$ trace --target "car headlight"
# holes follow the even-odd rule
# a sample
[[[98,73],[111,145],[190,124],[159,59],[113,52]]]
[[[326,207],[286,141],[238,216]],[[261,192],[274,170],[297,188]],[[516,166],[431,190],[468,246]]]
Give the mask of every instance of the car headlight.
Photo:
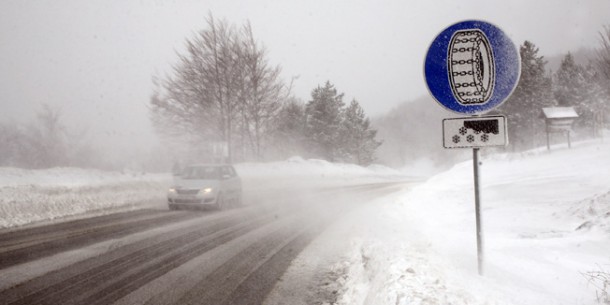
[[[200,189],[200,193],[204,194],[208,194],[212,192],[214,190],[211,188],[205,188],[201,190]]]
[[[168,193],[176,193],[176,189],[174,188],[169,188]]]

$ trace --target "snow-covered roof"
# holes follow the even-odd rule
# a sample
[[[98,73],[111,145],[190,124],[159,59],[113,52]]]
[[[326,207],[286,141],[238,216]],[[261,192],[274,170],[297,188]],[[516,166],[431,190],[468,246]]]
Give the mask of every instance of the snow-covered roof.
[[[545,117],[545,118],[549,119],[562,118],[574,118],[578,117],[578,115],[573,107],[550,107],[548,108],[542,108],[543,113]]]

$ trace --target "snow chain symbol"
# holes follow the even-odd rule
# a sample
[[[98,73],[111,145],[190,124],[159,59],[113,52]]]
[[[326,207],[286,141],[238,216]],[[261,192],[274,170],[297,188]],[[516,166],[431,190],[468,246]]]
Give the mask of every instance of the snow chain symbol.
[[[495,65],[491,47],[489,41],[483,32],[477,29],[468,29],[454,32],[449,45],[448,58],[448,67],[449,79],[453,95],[461,105],[482,104],[488,102],[492,95],[495,82]]]

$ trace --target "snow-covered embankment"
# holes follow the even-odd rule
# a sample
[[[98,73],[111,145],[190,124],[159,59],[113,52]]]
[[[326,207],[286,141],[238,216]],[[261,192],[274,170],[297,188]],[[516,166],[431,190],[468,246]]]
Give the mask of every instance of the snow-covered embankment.
[[[161,174],[125,173],[73,168],[56,168],[44,170],[29,170],[13,168],[0,168],[0,228],[5,228],[64,218],[91,216],[146,207],[157,206],[164,198],[167,187],[171,179],[169,175]]]
[[[590,271],[601,270],[610,271],[610,143],[589,142],[576,144],[573,149],[562,148],[549,152],[541,150],[519,155],[493,155],[484,158],[481,171],[483,176],[482,205],[485,257],[485,277],[477,276],[477,268],[472,169],[472,161],[459,164],[447,172],[434,176],[425,183],[401,195],[384,199],[377,208],[377,212],[370,210],[365,213],[361,223],[368,228],[352,240],[352,252],[336,268],[344,270],[338,304],[595,304],[601,292],[585,274]]]
[[[149,174],[134,172],[125,173],[75,168],[57,168],[42,170],[29,170],[13,168],[0,168],[0,229],[34,223],[73,217],[86,217],[122,211],[146,208],[166,208],[165,203],[166,192],[174,179],[168,174]],[[294,157],[284,161],[265,163],[247,163],[234,165],[242,179],[245,191],[248,197],[244,198],[246,203],[256,202],[258,197],[265,198],[284,188],[316,188],[358,183],[377,182],[395,178],[401,174],[383,166],[372,166],[368,168],[346,164],[336,164],[321,160],[305,160],[299,157]]]

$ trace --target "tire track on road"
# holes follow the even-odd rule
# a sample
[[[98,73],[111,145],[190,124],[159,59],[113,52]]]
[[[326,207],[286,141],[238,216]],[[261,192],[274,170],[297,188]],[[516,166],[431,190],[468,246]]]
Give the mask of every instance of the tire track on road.
[[[348,190],[342,188],[315,192],[299,191],[297,196],[291,193],[279,198],[271,197],[267,203],[238,210],[210,213],[161,212],[150,211],[117,215],[48,226],[46,234],[43,227],[16,231],[17,239],[12,241],[5,233],[0,234],[0,245],[4,244],[8,250],[0,254],[0,261],[4,262],[4,257],[14,258],[10,266],[19,259],[16,252],[46,246],[51,248],[24,260],[28,261],[100,241],[172,223],[177,224],[169,230],[153,231],[141,239],[103,252],[99,255],[79,261],[0,291],[0,304],[110,304],[119,300],[190,261],[234,240],[243,240],[247,242],[239,250],[231,252],[194,281],[173,298],[164,300],[178,304],[260,304],[296,256],[337,217],[372,198],[395,190],[395,184],[387,184],[354,186]],[[255,232],[264,232],[259,239],[251,239]],[[155,304],[156,299],[148,298],[148,303]],[[327,205],[330,200],[341,204]]]
[[[0,242],[0,270],[5,268],[73,249],[83,247],[104,240],[124,236],[151,228],[196,217],[196,215],[155,211],[148,211],[131,215],[123,215],[119,217],[111,217],[109,222],[105,217],[101,219],[95,218],[91,222],[79,221],[72,223],[46,227],[46,231],[40,231],[44,228],[27,229],[22,232],[16,233],[18,238],[10,240],[3,235],[4,241]],[[5,233],[4,235],[9,235],[12,233]]]
[[[75,263],[71,266],[50,273],[9,289],[0,292],[0,299],[7,304],[43,304],[50,300],[57,301],[49,304],[64,304],[79,294],[86,294],[89,290],[102,289],[117,282],[132,285],[136,283],[141,286],[147,282],[142,280],[132,283],[133,277],[126,282],[123,278],[135,269],[140,271],[142,276],[148,268],[156,273],[169,268],[161,266],[167,262],[158,262],[160,257],[172,256],[170,260],[184,261],[185,254],[181,259],[180,252],[187,248],[203,244],[205,247],[209,238],[218,232],[229,231],[241,228],[243,220],[241,214],[234,217],[220,219],[213,222],[193,225],[187,229],[183,228],[158,236],[151,237],[141,241],[115,249],[102,256]],[[258,226],[270,219],[269,215],[262,217],[255,218],[247,222]],[[186,251],[187,257],[199,255],[198,251],[190,252]],[[253,228],[248,226],[248,230],[240,230],[239,234],[244,234]],[[220,240],[224,243],[232,238]],[[215,240],[214,245],[218,245],[218,240]]]

